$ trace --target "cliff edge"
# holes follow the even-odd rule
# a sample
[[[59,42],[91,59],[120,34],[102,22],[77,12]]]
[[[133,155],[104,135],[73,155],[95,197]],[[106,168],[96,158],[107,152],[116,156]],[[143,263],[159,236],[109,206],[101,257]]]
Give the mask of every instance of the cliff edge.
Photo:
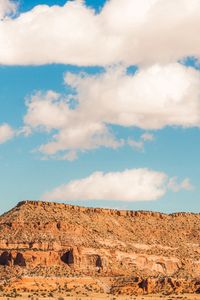
[[[186,213],[163,214],[158,212],[113,210],[114,209],[88,208],[56,203],[37,201],[23,201],[10,211],[0,216],[0,277],[1,287],[7,289],[12,287],[19,288],[33,289],[38,277],[37,289],[41,289],[45,284],[45,280],[51,278],[53,289],[56,281],[59,285],[67,286],[72,278],[79,283],[89,279],[88,284],[100,290],[104,287],[109,292],[114,294],[121,293],[129,294],[148,293],[167,291],[189,292],[196,293],[200,291],[200,214]]]

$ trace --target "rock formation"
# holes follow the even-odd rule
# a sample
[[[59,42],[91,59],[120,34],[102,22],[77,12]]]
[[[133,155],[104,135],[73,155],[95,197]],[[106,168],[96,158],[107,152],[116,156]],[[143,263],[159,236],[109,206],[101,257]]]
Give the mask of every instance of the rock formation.
[[[51,290],[58,286],[64,288],[78,284],[89,285],[94,288],[115,294],[141,294],[162,292],[169,293],[182,293],[187,292],[200,293],[200,214],[184,213],[164,214],[155,212],[135,211],[124,211],[109,209],[89,208],[39,201],[25,201],[19,203],[15,208],[0,217],[0,281],[1,289],[7,289],[14,288],[19,289],[41,290],[45,287]]]

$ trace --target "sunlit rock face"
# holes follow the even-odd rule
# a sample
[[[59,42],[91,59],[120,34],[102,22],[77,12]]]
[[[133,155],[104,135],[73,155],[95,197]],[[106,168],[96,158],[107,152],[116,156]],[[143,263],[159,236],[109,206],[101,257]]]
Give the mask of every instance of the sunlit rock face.
[[[155,212],[133,211],[122,211],[109,209],[89,208],[47,202],[33,201],[25,201],[20,203],[13,209],[0,217],[0,279],[14,277],[16,273],[21,276],[21,280],[30,275],[34,278],[52,277],[65,278],[93,276],[93,278],[111,278],[114,282],[110,288],[114,293],[118,293],[121,286],[120,294],[128,290],[130,294],[141,293],[158,292],[164,290],[185,290],[187,286],[191,286],[192,292],[196,292],[200,287],[197,283],[196,278],[200,277],[200,214],[180,213],[168,215]],[[115,281],[119,276],[124,279],[123,282]]]

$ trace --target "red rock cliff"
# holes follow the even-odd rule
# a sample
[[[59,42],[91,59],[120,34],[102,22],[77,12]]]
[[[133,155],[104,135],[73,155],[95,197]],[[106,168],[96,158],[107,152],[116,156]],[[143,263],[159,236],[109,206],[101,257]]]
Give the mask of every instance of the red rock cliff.
[[[0,218],[0,272],[2,279],[16,274],[35,276],[51,276],[55,275],[68,278],[73,275],[80,276],[109,276],[113,278],[120,276],[128,279],[131,275],[140,279],[137,284],[146,285],[142,290],[150,289],[150,278],[163,278],[167,277],[179,279],[189,278],[193,281],[200,276],[200,215],[189,213],[164,214],[155,212],[135,211],[126,211],[109,209],[89,208],[55,203],[36,201],[24,201]],[[130,285],[129,280],[123,289]],[[196,284],[193,290],[199,290]]]

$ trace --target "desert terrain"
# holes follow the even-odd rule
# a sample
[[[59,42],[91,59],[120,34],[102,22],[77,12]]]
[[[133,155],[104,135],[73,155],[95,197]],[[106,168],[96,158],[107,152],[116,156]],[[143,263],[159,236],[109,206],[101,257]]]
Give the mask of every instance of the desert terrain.
[[[187,294],[181,295],[172,295],[168,296],[160,294],[161,295],[153,295],[133,296],[112,296],[105,294],[89,294],[84,296],[82,295],[72,294],[67,296],[63,294],[61,295],[55,293],[50,297],[46,296],[29,294],[25,293],[20,295],[15,298],[17,300],[23,300],[27,299],[36,300],[50,300],[54,299],[59,300],[87,300],[85,299],[92,300],[143,300],[177,300],[175,299],[184,300],[198,300],[200,299],[200,295]],[[10,299],[10,300],[14,297],[5,296],[7,297],[0,297],[0,300],[6,300]]]
[[[89,208],[55,203],[36,201],[23,201],[11,210],[0,217],[0,295],[1,299],[15,298],[32,299],[106,299],[200,299],[200,215],[191,213],[162,214],[162,213],[139,211],[122,211],[109,209]]]

